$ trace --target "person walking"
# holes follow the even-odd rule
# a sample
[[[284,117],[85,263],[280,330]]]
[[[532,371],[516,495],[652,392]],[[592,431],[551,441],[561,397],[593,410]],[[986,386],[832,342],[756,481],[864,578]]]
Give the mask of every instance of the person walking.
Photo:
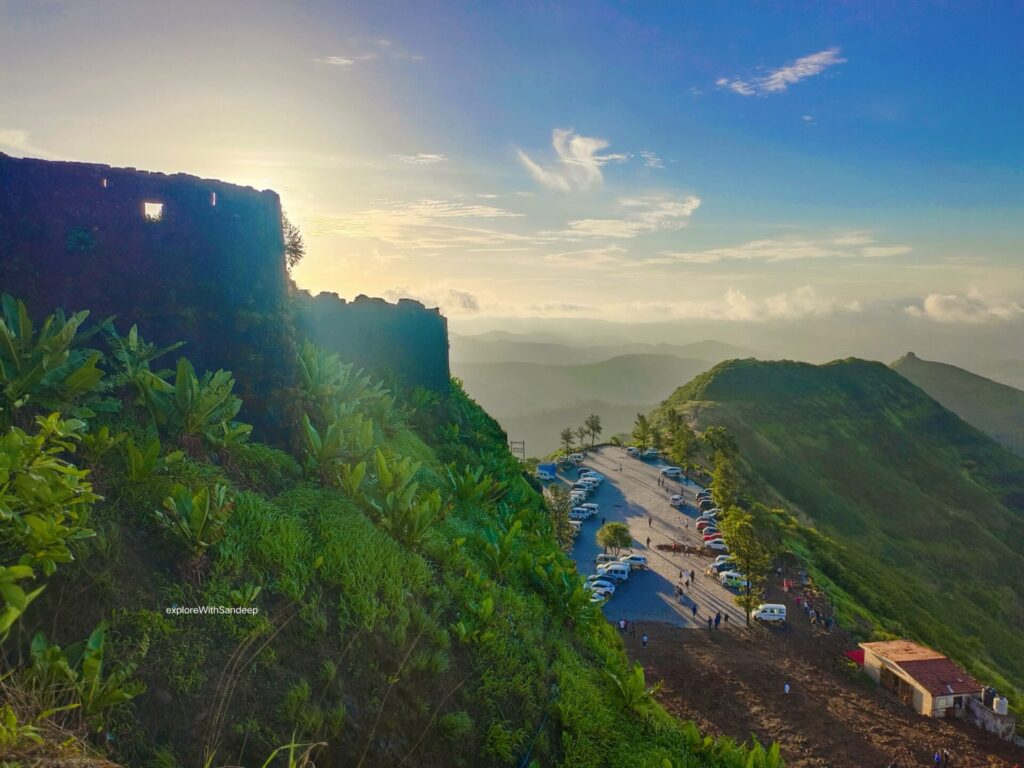
[[[646,541],[646,546],[649,550],[651,542],[651,538],[647,536]]]
[[[723,620],[726,626],[728,626],[729,619],[729,615],[724,613]]]
[[[785,684],[784,682],[784,695],[788,696],[791,690],[790,685],[787,681]]]
[[[636,636],[636,623],[634,622],[632,623],[631,624],[631,636],[635,638]]]
[[[649,527],[653,527],[653,516],[649,516]]]
[[[625,619],[620,619],[619,622],[619,628],[621,633],[625,635],[626,629],[626,623]]]
[[[690,576],[690,578],[691,582],[695,582],[695,571],[691,569]]]
[[[942,757],[939,751],[934,752],[934,762],[936,766],[940,766],[941,765]]]
[[[693,618],[696,619],[698,610],[697,604],[694,602],[691,607],[692,613]]]
[[[648,641],[648,636],[645,632],[641,637],[642,643],[642,647],[646,649]]]
[[[720,611],[716,613],[714,620],[714,625],[715,629],[719,629],[721,624],[722,616]]]
[[[707,619],[707,622],[708,630],[711,631],[713,626],[714,621],[713,618],[709,615]]]

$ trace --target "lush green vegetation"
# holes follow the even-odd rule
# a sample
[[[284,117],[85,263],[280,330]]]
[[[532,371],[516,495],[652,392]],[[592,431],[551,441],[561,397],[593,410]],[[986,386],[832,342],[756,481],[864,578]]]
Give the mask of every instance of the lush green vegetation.
[[[679,410],[700,426],[725,426],[740,448],[736,462],[749,497],[788,511],[772,513],[775,529],[788,548],[803,559],[833,598],[837,616],[851,626],[884,636],[910,635],[948,653],[981,678],[1012,695],[1024,685],[1024,592],[1024,462],[941,406],[885,365],[850,359],[824,365],[746,360],[724,363],[677,390],[655,414],[654,421],[666,421],[669,410]]]
[[[923,360],[909,353],[892,364],[893,369],[918,386],[939,403],[1008,448],[1024,456],[1024,391],[998,383],[955,366]]]
[[[59,754],[106,755],[128,765],[298,765],[315,753],[317,765],[745,766],[779,766],[778,751],[701,737],[693,726],[675,721],[658,706],[640,668],[628,665],[619,638],[594,606],[564,549],[565,505],[547,505],[506,449],[505,434],[455,383],[449,393],[392,393],[309,343],[295,351],[300,419],[290,426],[295,455],[254,441],[228,372],[197,373],[183,357],[171,369],[156,366],[165,351],[147,344],[135,328],[123,339],[107,324],[85,331],[85,314],[51,318],[35,330],[24,308],[6,298],[0,329],[0,418],[0,617],[2,628],[0,747],[26,760]],[[205,616],[187,612],[203,605],[217,608]]]

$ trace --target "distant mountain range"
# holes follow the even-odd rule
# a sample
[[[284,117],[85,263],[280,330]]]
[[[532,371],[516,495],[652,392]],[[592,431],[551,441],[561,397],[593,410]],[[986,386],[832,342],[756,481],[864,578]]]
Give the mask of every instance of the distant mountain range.
[[[757,355],[754,351],[712,340],[708,340],[679,345],[626,342],[581,346],[553,341],[539,341],[537,336],[524,336],[491,332],[478,336],[450,335],[450,358],[453,364],[491,362],[516,362],[546,365],[576,365],[600,362],[625,355],[662,355],[685,359],[707,360],[712,364],[727,359],[753,357]]]
[[[651,418],[664,422],[669,407],[685,413],[701,428],[722,424],[735,436],[740,450],[740,465],[750,497],[792,512],[815,527],[783,525],[780,534],[789,548],[808,561],[817,581],[828,588],[839,614],[849,621],[867,620],[886,633],[912,636],[955,656],[982,679],[1004,689],[1024,687],[1024,591],[1024,460],[954,414],[895,370],[880,363],[849,359],[819,366],[790,362],[731,361],[720,364],[674,392]],[[929,380],[962,380],[927,364]],[[897,370],[919,372],[916,361],[902,361]]]
[[[462,379],[467,392],[503,425],[511,440],[526,440],[528,456],[545,455],[558,448],[561,428],[580,426],[588,414],[595,413],[602,417],[605,438],[618,432],[629,431],[638,412],[647,412],[669,395],[677,381],[689,379],[712,366],[712,362],[653,354],[619,355],[596,363],[549,365],[526,362],[478,362],[452,361],[452,374]]]
[[[1008,359],[994,362],[977,367],[979,373],[996,381],[1013,387],[1020,390],[1024,390],[1024,359]]]
[[[892,364],[892,368],[919,387],[942,405],[1008,448],[1024,456],[1024,391],[991,380],[952,365],[924,360],[910,352]]]

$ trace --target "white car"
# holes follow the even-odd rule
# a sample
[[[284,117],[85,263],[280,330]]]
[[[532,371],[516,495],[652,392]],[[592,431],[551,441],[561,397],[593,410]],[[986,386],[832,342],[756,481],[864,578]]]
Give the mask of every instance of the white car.
[[[601,596],[603,598],[609,598],[614,595],[614,588],[609,588],[602,586],[594,585],[590,587],[593,595]]]
[[[588,469],[581,473],[580,477],[589,477],[595,479],[600,483],[605,479],[604,475],[594,470]]]
[[[779,604],[761,604],[751,616],[758,620],[768,622],[780,622],[784,623],[786,620],[787,610],[785,605]]]
[[[705,542],[705,548],[724,552],[728,552],[729,549],[725,542],[720,538]]]
[[[599,573],[595,573],[587,577],[587,587],[591,589],[595,587],[603,587],[606,589],[610,589],[613,593],[615,590],[615,583]]]
[[[680,507],[684,506],[684,500],[683,496],[677,494],[671,496],[669,502],[671,506],[676,507]]]
[[[588,503],[584,503],[578,506],[582,509],[588,510],[591,516],[595,516],[599,513],[600,509],[599,505],[597,503],[589,502]]]
[[[598,488],[600,484],[596,479],[588,476],[583,476],[585,477],[580,478],[577,484],[581,484],[589,487],[591,492],[595,492]]]
[[[648,566],[648,562],[646,556],[638,554],[631,554],[619,558],[619,562],[625,563],[634,569],[646,569]]]
[[[619,581],[623,581],[628,579],[630,574],[630,566],[621,562],[616,561],[602,564],[597,567],[597,573]]]
[[[618,562],[617,557],[613,555],[605,553],[601,553],[596,556],[595,560],[595,564],[598,566],[605,564],[614,562]]]
[[[569,523],[571,527],[573,537],[579,535],[582,531],[582,521],[570,519]]]
[[[718,565],[723,563],[735,561],[735,557],[731,555],[727,554],[722,555],[718,555],[714,560],[714,565]]]
[[[571,509],[568,515],[571,523],[573,521],[578,521],[582,522],[590,517],[589,511],[581,507],[576,507]]]
[[[603,603],[607,600],[607,596],[603,596],[598,594],[592,594],[589,602],[592,604],[598,604]]]
[[[635,447],[631,446],[626,448],[626,452],[628,456],[632,456],[634,457],[638,455],[640,451]]]
[[[661,475],[669,477],[679,477],[682,473],[681,468],[674,466],[671,466],[660,469],[660,473]]]
[[[582,453],[574,453],[569,455],[568,460],[577,464],[580,463],[585,459]]]

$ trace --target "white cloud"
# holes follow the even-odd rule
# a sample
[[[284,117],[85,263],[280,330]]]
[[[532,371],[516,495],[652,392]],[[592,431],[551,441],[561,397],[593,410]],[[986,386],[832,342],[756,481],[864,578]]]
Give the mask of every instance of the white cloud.
[[[615,245],[550,254],[543,257],[546,262],[562,266],[592,268],[601,268],[623,264],[628,253],[622,246]]]
[[[721,77],[716,80],[716,86],[727,89],[742,96],[763,96],[785,92],[790,86],[810,77],[820,74],[830,67],[847,61],[841,57],[839,48],[833,47],[798,59],[763,76],[747,79]]]
[[[445,315],[458,314],[472,314],[480,311],[480,302],[476,295],[467,291],[445,286],[426,286],[421,289],[412,289],[406,286],[402,286],[385,290],[382,295],[385,299],[394,302],[404,298],[413,299],[422,303],[428,307],[438,307]]]
[[[644,162],[644,166],[648,168],[655,168],[660,169],[665,167],[664,163],[658,155],[652,151],[647,150],[643,150],[638,153]]]
[[[977,324],[997,321],[1024,320],[1024,304],[1005,298],[989,297],[972,287],[966,295],[933,293],[923,299],[920,306],[913,305],[906,308],[906,312],[913,317],[943,323]]]
[[[448,161],[450,159],[442,153],[417,153],[412,155],[406,154],[395,154],[396,159],[406,163],[417,165],[429,165]]]
[[[783,238],[748,241],[739,245],[696,251],[664,251],[660,253],[662,263],[672,263],[709,264],[724,261],[752,261],[773,262],[825,258],[875,258],[896,256],[911,252],[911,247],[906,245],[878,246],[870,233],[852,232],[832,237],[814,238]]]
[[[0,151],[17,156],[30,156],[48,159],[60,159],[59,156],[34,144],[28,132],[23,130],[15,129],[6,129],[0,128]]]
[[[315,63],[347,69],[352,67],[359,62],[373,61],[379,59],[387,59],[422,60],[423,56],[406,52],[396,47],[393,42],[385,38],[367,39],[354,38],[348,42],[346,46],[351,51],[338,55],[326,55],[314,59]]]
[[[574,220],[568,223],[568,229],[561,234],[569,237],[630,238],[653,232],[678,230],[686,226],[691,215],[701,205],[701,200],[693,195],[680,199],[674,199],[662,196],[645,196],[643,197],[621,199],[618,204],[622,215],[608,218],[594,218]]]
[[[496,313],[509,316],[552,317],[577,316],[629,321],[702,320],[744,323],[760,323],[774,321],[790,321],[858,313],[864,310],[858,301],[845,301],[819,295],[812,286],[801,286],[796,288],[761,298],[754,298],[737,288],[730,288],[719,297],[702,300],[603,302],[599,304],[562,303],[558,302],[520,304],[500,303],[488,308]]]
[[[414,201],[384,202],[372,208],[329,216],[310,217],[307,232],[312,236],[334,235],[374,241],[405,251],[435,251],[452,247],[481,247],[531,244],[536,242],[535,238],[503,231],[484,224],[489,221],[515,219],[523,214],[494,206],[455,199],[444,200],[425,199]]]
[[[621,153],[597,154],[609,146],[608,140],[578,135],[571,129],[556,129],[552,133],[552,144],[557,157],[556,163],[545,167],[535,161],[521,149],[516,149],[519,159],[534,179],[546,188],[558,191],[569,191],[575,189],[590,189],[603,183],[602,166],[609,163],[627,161],[631,156]]]

